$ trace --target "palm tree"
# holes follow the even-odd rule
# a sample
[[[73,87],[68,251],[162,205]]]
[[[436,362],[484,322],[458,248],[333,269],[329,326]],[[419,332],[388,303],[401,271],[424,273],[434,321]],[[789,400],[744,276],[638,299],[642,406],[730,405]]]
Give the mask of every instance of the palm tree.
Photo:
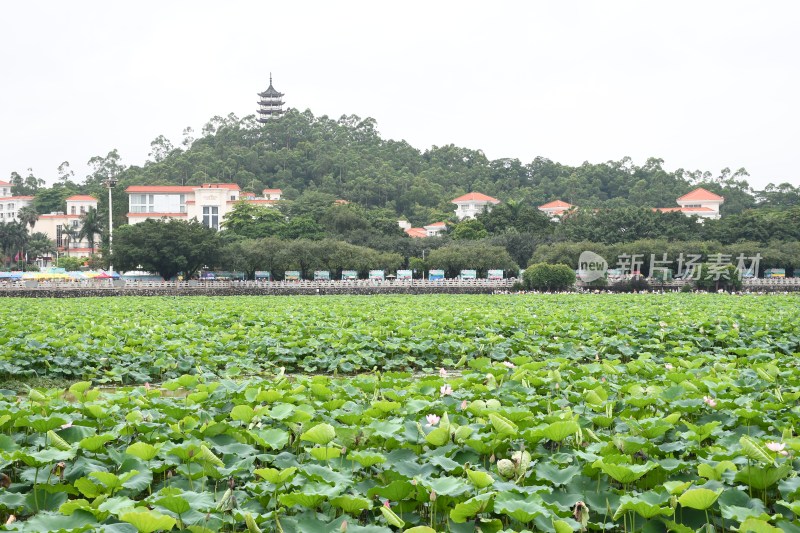
[[[17,220],[25,226],[29,226],[32,230],[39,218],[39,214],[33,206],[27,205],[28,206],[21,207],[17,213]]]
[[[0,223],[0,248],[4,261],[15,253],[20,251],[26,245],[28,238],[28,234],[25,225],[20,222],[10,222],[8,223]]]
[[[77,243],[77,238],[79,233],[79,229],[77,227],[70,224],[65,224],[62,229],[62,231],[65,237],[66,244],[65,249],[67,256],[69,256],[69,249],[70,243]]]
[[[90,208],[82,217],[82,224],[80,230],[77,235],[78,240],[88,239],[92,254],[94,254],[95,236],[101,234],[103,230],[103,226],[101,221],[95,208]]]

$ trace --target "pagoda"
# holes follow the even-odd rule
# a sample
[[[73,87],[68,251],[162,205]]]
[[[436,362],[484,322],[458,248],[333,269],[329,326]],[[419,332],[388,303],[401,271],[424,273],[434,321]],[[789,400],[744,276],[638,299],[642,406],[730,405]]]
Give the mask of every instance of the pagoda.
[[[270,72],[270,83],[267,90],[258,94],[259,98],[258,121],[262,123],[265,123],[274,118],[280,117],[283,113],[282,107],[284,103],[282,100],[283,94],[274,89],[272,82],[272,77]]]

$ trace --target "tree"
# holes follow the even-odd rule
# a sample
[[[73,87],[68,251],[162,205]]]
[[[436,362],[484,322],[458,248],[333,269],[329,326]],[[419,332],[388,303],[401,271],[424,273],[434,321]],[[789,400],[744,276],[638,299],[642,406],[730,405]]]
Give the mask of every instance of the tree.
[[[20,252],[25,246],[28,241],[29,237],[26,226],[20,222],[14,221],[0,224],[0,250],[4,259],[4,264],[8,264],[12,260],[14,255]]]
[[[103,224],[95,208],[90,208],[81,218],[81,225],[77,236],[78,240],[88,239],[92,255],[95,251],[95,237],[103,232]]]
[[[575,283],[576,277],[574,270],[568,265],[560,264],[554,265],[546,263],[538,263],[527,268],[523,274],[524,285],[526,289],[532,290],[549,291],[565,290],[572,287]]]
[[[30,235],[27,244],[28,259],[33,260],[39,257],[51,256],[55,252],[56,248],[53,242],[46,233],[40,232],[35,232]]]
[[[17,213],[17,219],[25,226],[29,226],[32,230],[39,218],[39,214],[33,205],[27,205],[20,208]]]
[[[728,291],[740,290],[742,286],[741,274],[733,264],[724,264],[726,265],[704,263],[701,267],[699,276],[693,283],[696,288],[711,291],[723,290]]]
[[[474,243],[456,243],[431,251],[426,262],[429,268],[445,270],[447,278],[453,278],[459,275],[461,270],[468,269],[476,269],[478,277],[485,277],[490,269],[499,269],[516,274],[520,269],[503,247],[489,245],[484,242],[476,242]]]
[[[458,223],[457,223],[451,233],[451,238],[454,240],[477,240],[482,239],[488,236],[488,233],[480,220],[476,219],[466,219]]]
[[[222,226],[225,231],[229,231],[239,236],[254,239],[277,235],[283,232],[286,225],[285,216],[277,209],[270,206],[256,205],[245,202],[238,202],[223,218]]]
[[[70,224],[63,225],[62,231],[63,239],[66,244],[64,246],[67,256],[69,256],[70,246],[71,245],[77,244],[79,232],[80,232],[79,228]]]
[[[205,265],[213,266],[217,262],[220,240],[217,232],[194,220],[190,221],[171,220],[165,221],[147,220],[142,223],[120,227],[115,233],[112,260],[114,265],[121,270],[143,269],[147,271],[156,272],[166,280],[170,279],[182,272],[188,277],[200,270]]]

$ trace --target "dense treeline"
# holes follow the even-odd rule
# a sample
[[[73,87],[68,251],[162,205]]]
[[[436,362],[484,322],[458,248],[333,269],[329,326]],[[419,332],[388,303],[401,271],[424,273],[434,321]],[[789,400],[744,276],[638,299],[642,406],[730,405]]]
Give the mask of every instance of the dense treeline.
[[[652,239],[702,241],[724,246],[746,241],[777,249],[800,238],[800,188],[785,183],[756,192],[747,184],[747,171],[723,169],[717,175],[706,171],[664,170],[663,161],[654,157],[637,166],[631,159],[569,166],[538,157],[527,163],[514,159],[489,160],[481,151],[448,145],[419,150],[402,141],[382,139],[374,119],[346,115],[337,120],[291,109],[281,118],[262,126],[251,117],[213,117],[196,137],[189,127],[177,146],[162,135],[152,142],[149,160],[140,166],[125,166],[117,150],[90,159],[91,174],[79,181],[66,162],[59,166],[56,183],[49,188],[29,170],[27,177],[12,172],[13,194],[35,194],[34,208],[41,214],[64,209],[64,198],[80,192],[99,197],[98,220],[106,220],[108,205],[104,180],[113,176],[120,182],[113,191],[115,227],[125,225],[128,202],[125,187],[137,184],[199,184],[207,182],[235,182],[244,190],[258,193],[265,188],[282,188],[285,200],[278,210],[242,208],[226,220],[221,244],[269,238],[287,242],[331,240],[399,256],[404,267],[441,248],[470,243],[503,248],[513,263],[524,268],[541,246],[545,250],[564,242],[588,241],[605,245]],[[652,206],[675,206],[675,199],[698,185],[725,196],[721,220],[700,223],[681,214],[652,212]],[[479,191],[501,199],[504,203],[473,221],[455,223],[451,199],[469,191]],[[443,220],[450,224],[447,238],[411,239],[397,227],[399,217],[419,226]],[[562,199],[583,208],[557,224],[552,222],[535,207],[552,199]]]

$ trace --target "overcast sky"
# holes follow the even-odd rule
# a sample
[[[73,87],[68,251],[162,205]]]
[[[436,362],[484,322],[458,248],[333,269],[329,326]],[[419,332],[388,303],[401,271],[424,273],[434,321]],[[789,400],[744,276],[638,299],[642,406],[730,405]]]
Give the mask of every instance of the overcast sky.
[[[33,1],[4,3],[0,23],[0,181],[16,171],[25,176],[28,168],[51,184],[59,164],[66,159],[83,179],[88,158],[118,149],[125,164],[143,165],[153,139],[163,133],[178,146],[184,126],[199,129],[213,115],[250,115],[256,110],[256,93],[266,89],[270,72],[289,106],[338,119],[343,113],[375,118],[383,138],[404,139],[419,150],[449,144],[483,150],[489,158],[517,157],[526,164],[539,155],[570,165],[631,157],[640,165],[650,156],[663,157],[667,169],[711,170],[747,168],[755,187],[787,181],[799,186],[797,151],[800,144],[800,3],[793,1],[575,1],[525,2],[449,1],[359,2],[337,1],[135,1]]]

